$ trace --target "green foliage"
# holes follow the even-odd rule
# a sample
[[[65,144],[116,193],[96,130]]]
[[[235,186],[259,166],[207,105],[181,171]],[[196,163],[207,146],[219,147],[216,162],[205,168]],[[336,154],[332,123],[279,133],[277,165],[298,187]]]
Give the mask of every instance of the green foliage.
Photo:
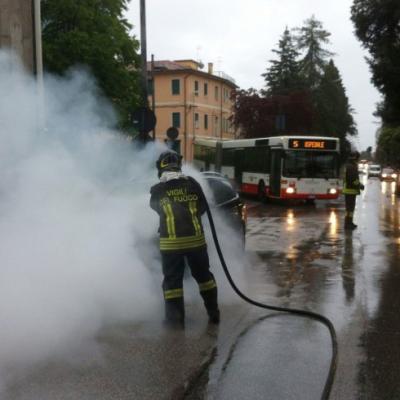
[[[331,59],[330,62],[324,67],[319,86],[316,89],[314,95],[316,113],[315,130],[320,134],[326,136],[333,136],[341,139],[342,152],[344,152],[348,146],[347,139],[347,135],[353,136],[357,134],[356,126],[352,114],[352,112],[339,71]]]
[[[378,139],[377,151],[376,152],[376,157],[381,164],[385,165],[389,165],[395,168],[400,168],[400,127],[393,128],[389,127],[386,127],[382,129]]]
[[[297,32],[296,43],[288,28],[285,29],[276,49],[272,50],[277,56],[276,60],[270,60],[270,64],[263,76],[266,84],[265,90],[261,92],[265,97],[259,96],[254,90],[248,92],[242,91],[237,94],[235,100],[235,117],[233,121],[235,126],[242,129],[243,135],[247,137],[261,136],[268,136],[278,134],[293,134],[297,133],[337,137],[341,139],[342,152],[345,156],[351,147],[347,137],[357,135],[357,130],[353,115],[340,74],[333,61],[329,57],[334,54],[324,48],[329,41],[330,33],[323,29],[322,23],[312,17],[306,20],[303,27],[293,29]],[[285,127],[277,127],[276,120],[285,120]]]
[[[104,94],[114,105],[119,115],[119,122],[121,127],[129,126],[129,112],[140,103],[140,86],[138,72],[140,59],[137,53],[139,42],[128,33],[132,26],[123,17],[123,13],[126,9],[128,0],[42,0],[42,21],[44,66],[47,71],[61,75],[67,74],[71,67],[80,66],[88,67],[96,79],[100,88]]]
[[[374,84],[383,95],[384,99],[377,109],[377,113],[382,119],[384,125],[395,126],[400,126],[400,66],[399,62],[400,58],[400,4],[399,0],[354,0],[352,8],[352,20],[356,29],[356,35],[363,45],[370,53],[368,60],[372,73],[372,80]]]
[[[329,44],[330,33],[323,29],[321,22],[317,20],[313,16],[307,20],[306,20],[303,27],[294,29],[298,33],[296,37],[298,50],[305,55],[300,60],[301,73],[305,82],[310,90],[314,90],[318,85],[327,62],[333,53],[323,48],[324,44]]]
[[[308,92],[294,92],[288,95],[276,95],[264,97],[260,95],[255,89],[249,89],[248,91],[240,90],[233,93],[234,107],[234,112],[232,120],[233,124],[241,130],[241,137],[245,138],[258,137],[266,137],[285,134],[309,134],[312,126],[312,121],[313,113],[311,100]],[[285,115],[285,126],[281,127],[277,126],[277,116]]]
[[[285,95],[289,93],[303,88],[303,83],[300,74],[300,66],[297,60],[299,53],[294,45],[292,36],[287,28],[286,28],[278,44],[279,50],[271,50],[278,55],[278,60],[270,60],[271,65],[262,76],[265,78],[266,88],[265,93],[269,95]]]

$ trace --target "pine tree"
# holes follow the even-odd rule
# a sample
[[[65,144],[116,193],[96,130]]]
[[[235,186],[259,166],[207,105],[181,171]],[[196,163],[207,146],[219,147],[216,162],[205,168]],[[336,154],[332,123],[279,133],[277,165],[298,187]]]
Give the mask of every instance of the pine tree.
[[[299,54],[294,45],[292,36],[287,26],[278,44],[278,50],[271,50],[278,55],[277,60],[270,60],[271,65],[264,74],[261,75],[265,78],[265,93],[269,95],[284,95],[293,92],[302,88],[302,81],[300,75],[300,67],[297,58]]]
[[[328,64],[324,67],[319,86],[314,93],[314,100],[317,116],[315,129],[320,135],[339,137],[341,141],[343,151],[346,145],[347,136],[353,136],[357,134],[356,125],[353,116],[353,111],[349,103],[341,77],[339,71],[335,65],[333,60],[330,60]]]
[[[328,59],[334,54],[322,47],[329,42],[330,33],[323,29],[321,21],[316,20],[313,15],[310,19],[306,20],[303,27],[295,29],[299,33],[296,37],[297,41],[297,49],[305,54],[304,55],[300,62],[301,73],[306,84],[310,90],[314,90],[319,84],[323,71]]]

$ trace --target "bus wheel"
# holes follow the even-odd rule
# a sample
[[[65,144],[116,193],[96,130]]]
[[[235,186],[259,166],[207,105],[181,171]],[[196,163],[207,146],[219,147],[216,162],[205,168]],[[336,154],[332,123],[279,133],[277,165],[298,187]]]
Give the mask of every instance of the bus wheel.
[[[258,190],[257,197],[259,201],[264,202],[266,201],[265,187],[265,183],[262,181],[260,181],[258,185]]]

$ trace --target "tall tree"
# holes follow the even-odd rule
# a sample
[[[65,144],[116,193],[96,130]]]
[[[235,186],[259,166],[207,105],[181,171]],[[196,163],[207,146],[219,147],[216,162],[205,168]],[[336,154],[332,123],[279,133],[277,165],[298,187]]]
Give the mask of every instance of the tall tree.
[[[368,60],[372,73],[372,80],[374,84],[383,95],[384,99],[378,108],[377,113],[382,119],[384,125],[400,126],[400,66],[399,62],[400,58],[400,4],[398,0],[355,0],[351,9],[352,19],[356,29],[356,34],[358,38],[371,55]]]
[[[390,165],[395,168],[400,168],[400,127],[395,128],[389,127],[383,127],[378,138],[378,141],[376,153],[376,157],[379,162],[386,165]]]
[[[353,111],[350,106],[342,80],[339,71],[331,59],[328,64],[323,69],[323,73],[320,79],[320,83],[314,93],[314,102],[316,110],[316,121],[315,129],[320,135],[337,137],[341,138],[342,150],[344,153],[347,147],[346,140],[347,135],[352,136],[357,134],[356,125],[353,116]]]
[[[129,0],[42,0],[42,20],[44,65],[46,70],[63,76],[72,66],[84,65],[91,70],[105,96],[111,100],[119,114],[121,127],[128,126],[130,111],[139,103],[140,99],[138,71],[140,59],[137,53],[140,42],[128,33],[132,27],[123,16]]]
[[[295,91],[297,91],[303,87],[302,80],[300,74],[300,67],[297,60],[299,53],[296,49],[292,36],[287,26],[278,44],[278,50],[272,50],[277,56],[277,60],[270,60],[270,66],[264,74],[262,74],[265,80],[266,89],[265,92],[268,95],[285,95]]]
[[[312,128],[313,116],[313,109],[310,97],[306,92],[294,92],[289,95],[283,96],[274,95],[265,97],[260,95],[254,88],[247,90],[240,90],[233,93],[234,105],[234,113],[232,118],[232,122],[236,128],[240,129],[242,137],[267,137],[279,134],[308,134]],[[285,121],[284,126],[277,125],[277,117],[285,114]]]
[[[324,45],[329,43],[329,38],[331,34],[328,31],[324,30],[321,22],[317,20],[316,20],[314,16],[305,21],[303,27],[294,29],[298,33],[296,37],[298,50],[304,54],[300,60],[301,72],[308,88],[313,91],[318,86],[325,66],[333,53],[325,49]]]

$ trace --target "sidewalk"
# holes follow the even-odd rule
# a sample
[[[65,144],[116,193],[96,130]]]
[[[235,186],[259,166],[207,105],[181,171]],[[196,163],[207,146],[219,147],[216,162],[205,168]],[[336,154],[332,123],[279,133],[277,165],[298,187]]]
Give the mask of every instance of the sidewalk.
[[[186,326],[185,330],[172,331],[165,328],[160,321],[142,324],[110,327],[97,336],[96,342],[85,348],[79,356],[72,356],[69,361],[52,362],[35,367],[11,385],[5,393],[1,393],[1,400],[131,400],[135,399],[148,400],[169,399],[180,400],[185,392],[198,378],[213,359],[217,344],[223,336],[231,334],[244,310],[239,306],[222,308],[222,322],[220,327],[208,325],[206,316],[199,304],[188,306]]]

